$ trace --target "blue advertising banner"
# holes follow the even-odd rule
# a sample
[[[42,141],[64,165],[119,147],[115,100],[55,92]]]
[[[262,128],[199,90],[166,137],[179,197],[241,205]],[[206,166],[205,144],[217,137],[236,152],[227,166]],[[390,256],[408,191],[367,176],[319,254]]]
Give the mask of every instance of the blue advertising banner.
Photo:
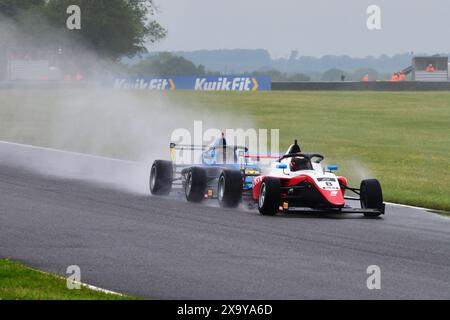
[[[263,76],[254,77],[250,76],[234,75],[225,75],[223,76],[216,75],[212,76],[188,76],[166,77],[119,78],[114,81],[114,88],[119,89],[155,90],[185,90],[208,91],[264,91],[271,90],[271,78]]]

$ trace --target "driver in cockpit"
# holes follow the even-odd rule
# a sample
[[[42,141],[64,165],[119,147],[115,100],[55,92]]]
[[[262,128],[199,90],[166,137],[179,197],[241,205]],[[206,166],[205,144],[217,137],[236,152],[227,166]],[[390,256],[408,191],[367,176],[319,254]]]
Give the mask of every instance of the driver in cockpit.
[[[292,157],[290,163],[290,171],[293,172],[299,171],[302,170],[309,170],[313,169],[311,167],[310,160],[303,156],[299,155],[299,156]]]
[[[301,149],[299,145],[298,144],[297,140],[295,140],[294,144],[290,146],[287,152],[287,154],[298,154],[298,156],[293,156],[291,159],[289,166],[291,172],[294,172],[302,170],[312,170],[310,160],[302,155]]]

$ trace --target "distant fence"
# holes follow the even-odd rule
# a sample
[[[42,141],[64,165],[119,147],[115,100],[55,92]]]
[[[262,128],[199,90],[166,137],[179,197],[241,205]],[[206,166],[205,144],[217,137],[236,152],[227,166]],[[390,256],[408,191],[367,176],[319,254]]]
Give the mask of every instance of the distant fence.
[[[271,90],[271,77],[256,77],[241,75],[228,75],[218,76],[188,76],[166,77],[149,77],[119,78],[114,81],[114,88],[119,89],[153,90],[158,90],[162,91],[169,90],[184,90],[207,91],[262,91]]]
[[[16,89],[21,90],[44,89],[51,89],[49,90],[58,89],[85,89],[99,88],[103,87],[96,82],[81,81],[77,82],[73,81],[74,82],[58,81],[0,81],[0,89]]]
[[[200,77],[196,76],[176,77],[167,77],[155,78],[151,77],[135,78],[128,78],[116,79],[113,85],[115,89],[160,90],[184,90],[207,91],[262,91],[273,90],[278,91],[282,90],[303,91],[390,91],[450,91],[450,82],[405,81],[401,82],[380,81],[362,82],[272,82],[270,77],[260,77],[224,75],[225,76],[210,76]]]
[[[272,90],[312,91],[450,91],[450,82],[426,82],[410,81],[398,82],[380,81],[378,82],[272,82]]]
[[[120,79],[98,82],[78,81],[80,82],[70,81],[0,81],[0,89],[11,89],[15,88],[20,89],[45,88],[51,89],[56,88],[97,88],[114,87],[118,89],[157,90],[180,90],[217,91],[264,91],[268,90],[281,91],[285,90],[296,91],[450,91],[450,82],[418,82],[414,81],[396,82],[383,81],[377,82],[271,82],[270,78],[258,77],[254,78],[250,77],[231,78],[227,76],[213,78],[207,78],[198,83],[196,89],[192,79],[205,79],[203,78],[191,77],[191,82],[182,83],[178,81],[171,84],[169,80],[177,78],[150,78]],[[211,82],[207,83],[207,79],[217,79],[217,83]],[[232,79],[234,79],[234,88],[233,85]]]

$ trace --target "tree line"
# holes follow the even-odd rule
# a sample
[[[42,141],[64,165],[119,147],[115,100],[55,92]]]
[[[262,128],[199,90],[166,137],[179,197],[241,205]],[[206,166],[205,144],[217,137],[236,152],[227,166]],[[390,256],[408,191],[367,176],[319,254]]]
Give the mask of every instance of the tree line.
[[[0,0],[0,22],[4,31],[0,35],[0,42],[12,50],[24,50],[29,47],[35,51],[64,50],[68,52],[82,47],[91,51],[101,58],[115,61],[124,56],[133,56],[147,52],[146,45],[165,37],[167,32],[153,17],[155,12],[155,6],[152,0]],[[77,5],[81,10],[82,27],[78,30],[69,30],[66,25],[68,17],[67,8],[72,5]],[[9,36],[5,33],[7,28],[9,32]]]
[[[194,75],[199,76],[211,75],[230,74],[235,72],[222,72],[208,69],[202,64],[197,64],[181,56],[168,52],[159,52],[161,53],[152,54],[138,62],[130,63],[123,68],[124,75],[141,77],[152,76],[156,77],[161,76],[190,76]],[[285,72],[272,68],[264,68],[259,70],[240,72],[238,74],[253,76],[269,76],[274,81],[285,81],[289,82],[304,81],[361,81],[363,77],[368,76],[369,80],[389,80],[389,74],[382,74],[371,68],[358,68],[352,71],[345,71],[340,69],[332,68],[324,72],[301,73],[299,72]]]

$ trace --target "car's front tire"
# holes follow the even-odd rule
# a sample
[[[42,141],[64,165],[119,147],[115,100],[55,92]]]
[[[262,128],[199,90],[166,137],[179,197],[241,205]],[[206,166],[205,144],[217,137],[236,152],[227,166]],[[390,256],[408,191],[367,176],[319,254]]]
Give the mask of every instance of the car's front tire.
[[[151,168],[150,173],[149,185],[151,194],[156,195],[168,195],[171,191],[172,187],[173,175],[173,165],[171,161],[159,160],[155,160]]]
[[[361,207],[365,209],[376,209],[381,212],[376,212],[364,213],[365,216],[370,217],[378,217],[381,213],[383,209],[383,196],[381,186],[378,180],[374,179],[361,180],[360,191],[360,197]]]
[[[218,184],[218,200],[221,207],[230,208],[234,208],[238,206],[241,201],[242,197],[243,181],[241,172],[236,170],[224,170],[219,177]]]
[[[281,184],[280,180],[272,177],[267,177],[261,184],[259,192],[258,204],[258,208],[261,215],[275,215],[279,210],[281,189]]]

